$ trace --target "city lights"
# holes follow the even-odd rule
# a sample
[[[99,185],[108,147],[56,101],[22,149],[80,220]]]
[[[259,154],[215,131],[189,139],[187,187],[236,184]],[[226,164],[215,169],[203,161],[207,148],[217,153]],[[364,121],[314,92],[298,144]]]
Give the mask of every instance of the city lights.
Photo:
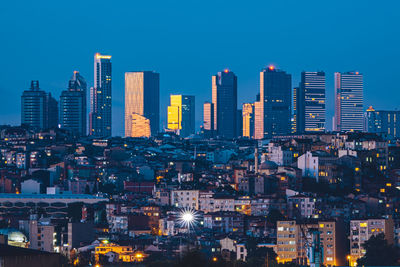
[[[184,227],[188,229],[188,232],[197,224],[198,220],[198,215],[196,211],[192,209],[188,208],[187,208],[180,210],[178,217],[178,221],[182,228],[183,227]]]

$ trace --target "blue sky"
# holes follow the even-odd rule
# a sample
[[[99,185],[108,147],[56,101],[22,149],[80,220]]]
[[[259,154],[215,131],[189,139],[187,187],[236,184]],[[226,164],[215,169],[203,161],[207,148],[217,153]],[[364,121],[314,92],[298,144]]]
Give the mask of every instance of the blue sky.
[[[73,70],[79,70],[86,79],[89,85],[93,85],[93,54],[97,52],[113,55],[113,134],[122,136],[124,125],[124,72],[135,70],[153,70],[160,73],[161,87],[161,118],[164,122],[170,93],[192,94],[196,96],[197,127],[202,119],[202,102],[211,99],[211,75],[225,68],[234,71],[238,77],[238,104],[254,100],[259,90],[259,71],[271,63],[293,75],[293,86],[298,85],[301,71],[325,70],[327,77],[327,105],[328,129],[333,115],[333,72],[338,71],[358,70],[365,75],[365,105],[383,109],[394,109],[399,107],[399,86],[398,79],[400,56],[400,25],[398,15],[400,1],[337,0],[333,1],[296,0],[264,1],[106,1],[5,1],[0,8],[0,48],[1,54],[0,75],[0,124],[20,124],[20,96],[23,90],[29,87],[30,80],[39,80],[42,89],[49,91],[57,98],[66,87]]]

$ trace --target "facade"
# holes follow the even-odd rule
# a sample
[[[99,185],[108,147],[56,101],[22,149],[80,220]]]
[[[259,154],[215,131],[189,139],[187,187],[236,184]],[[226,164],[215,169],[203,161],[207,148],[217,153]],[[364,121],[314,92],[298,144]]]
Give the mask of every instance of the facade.
[[[197,210],[199,209],[199,190],[173,190],[171,193],[171,205],[180,208],[194,209]]]
[[[203,129],[205,133],[206,134],[211,137],[213,136],[215,128],[214,127],[214,104],[209,102],[205,102],[203,105]]]
[[[243,137],[253,138],[254,136],[254,118],[255,112],[254,107],[254,103],[244,103],[242,107],[242,120],[243,134],[242,132]]]
[[[364,120],[363,97],[363,75],[358,72],[349,72],[343,73],[335,72],[335,105],[334,130],[346,132],[349,131],[363,131]]]
[[[322,262],[324,266],[346,266],[346,256],[344,242],[346,242],[346,236],[342,222],[334,221],[315,221],[303,223],[298,223],[294,220],[289,221],[277,221],[277,253],[279,258],[278,263],[294,262],[300,265],[308,265],[307,250],[307,243],[311,241],[313,231],[319,232],[321,245],[323,249],[323,257]]]
[[[350,220],[350,266],[356,266],[356,260],[364,256],[366,251],[362,246],[365,241],[369,240],[370,237],[382,233],[385,235],[385,239],[387,240],[389,244],[393,244],[394,240],[394,226],[392,218],[378,218],[374,219],[370,219],[360,220]]]
[[[270,138],[276,135],[282,135],[289,134],[291,131],[291,75],[284,71],[275,69],[273,66],[268,67],[260,72],[260,97],[261,107],[260,105],[261,120],[256,128],[259,132],[256,133],[258,139],[266,138]]]
[[[396,138],[400,137],[400,111],[375,110],[370,106],[365,113],[364,124],[364,131],[371,133],[381,133],[389,135],[391,137]]]
[[[78,71],[74,71],[72,78],[69,82],[67,90],[62,91],[60,98],[60,120],[61,128],[67,129],[81,136],[86,135],[86,117],[86,93],[87,87],[85,79],[80,75]]]
[[[111,137],[112,133],[112,85],[112,71],[111,56],[107,55],[103,55],[96,53],[94,57],[94,87],[91,88],[90,95],[90,110],[89,121],[90,127],[89,134],[98,137]]]
[[[180,136],[185,137],[195,133],[195,96],[183,95],[170,95],[170,104],[168,107],[168,119],[167,117],[168,125],[168,129],[172,130],[179,134]]]
[[[129,72],[125,73],[125,137],[138,137],[143,136],[149,137],[148,132],[146,127],[145,135],[142,133],[138,133],[140,126],[145,126],[150,125],[150,134],[155,136],[159,131],[159,120],[160,122],[159,113],[160,115],[159,108],[160,103],[159,96],[159,82],[160,78],[158,73],[150,71],[138,71],[134,72]]]
[[[321,132],[325,131],[326,115],[325,100],[326,102],[325,90],[326,92],[325,83],[325,72],[301,72],[301,82],[294,96],[293,103],[297,105],[295,109],[296,115],[296,131],[300,133],[307,132]]]
[[[232,72],[227,69],[225,71],[219,72],[214,76],[212,76],[212,102],[214,105],[214,130],[216,130],[217,135],[223,137],[228,138],[232,138],[236,137],[237,131],[237,76]]]
[[[24,91],[21,97],[21,123],[37,129],[45,129],[55,127],[57,127],[58,121],[58,104],[56,100],[52,97],[50,93],[48,94],[44,91],[40,90],[39,85],[39,81],[31,81],[31,85],[30,89]]]

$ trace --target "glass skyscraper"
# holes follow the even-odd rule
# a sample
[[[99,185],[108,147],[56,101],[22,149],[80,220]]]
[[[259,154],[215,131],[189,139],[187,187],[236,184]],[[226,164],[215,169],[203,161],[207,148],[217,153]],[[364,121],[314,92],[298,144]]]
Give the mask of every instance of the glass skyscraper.
[[[186,137],[190,135],[195,133],[195,96],[185,95],[170,95],[170,104],[168,107],[168,116],[167,120],[168,124],[168,129],[173,130],[181,136]]]
[[[266,68],[260,72],[260,106],[256,106],[256,123],[255,127],[257,132],[255,134],[257,139],[267,138],[271,138],[276,135],[282,135],[289,134],[291,130],[291,75],[281,70],[277,70],[275,67],[271,66]],[[257,112],[261,113],[257,116]]]
[[[159,132],[160,114],[159,104],[160,106],[159,91],[160,77],[159,73],[148,71],[139,71],[135,72],[129,72],[125,73],[125,137],[140,137],[138,134],[140,125],[139,121],[147,125],[149,120],[150,125],[151,135],[155,135]],[[137,116],[133,115],[139,115],[143,117],[140,121]],[[132,123],[135,117],[135,124]],[[140,131],[141,135],[142,131]]]
[[[310,132],[325,132],[326,114],[326,109],[325,104],[326,98],[325,73],[321,71],[322,72],[301,72],[301,81],[299,86],[293,97],[293,103],[295,106],[296,131],[299,133]]]
[[[31,81],[31,85],[30,89],[24,91],[21,97],[21,123],[37,129],[45,129],[50,128],[57,127],[58,121],[58,103],[51,95],[40,89],[39,85],[39,81]]]
[[[237,136],[237,76],[232,72],[226,69],[226,70],[216,73],[218,74],[212,77],[212,102],[214,105],[214,128],[218,136],[228,138],[233,138]]]
[[[334,129],[336,131],[362,131],[364,123],[363,96],[363,75],[358,72],[347,72],[343,73],[335,72],[335,106]]]
[[[111,56],[107,55],[102,55],[96,52],[94,59],[94,87],[91,88],[90,93],[90,112],[89,119],[90,129],[89,134],[98,137],[110,137],[112,134],[112,85],[112,79]]]
[[[254,103],[244,103],[242,106],[242,117],[243,123],[242,121],[243,134],[242,132],[243,137],[253,138],[254,136],[254,119],[255,115],[254,108]]]
[[[68,89],[63,91],[62,92],[60,98],[60,124],[62,128],[70,130],[75,133],[82,136],[86,134],[86,113],[86,95],[87,85],[85,79],[80,75],[78,71],[74,71],[73,75],[71,79],[68,84]]]

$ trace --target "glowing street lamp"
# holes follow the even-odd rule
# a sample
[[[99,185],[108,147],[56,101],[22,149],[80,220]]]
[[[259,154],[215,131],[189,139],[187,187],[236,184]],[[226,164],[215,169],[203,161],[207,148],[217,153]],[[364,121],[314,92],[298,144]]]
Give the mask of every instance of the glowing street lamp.
[[[191,229],[197,222],[197,216],[198,216],[196,211],[188,208],[181,210],[178,216],[178,221],[182,227],[184,227],[188,229],[188,233],[190,231],[190,227]]]

